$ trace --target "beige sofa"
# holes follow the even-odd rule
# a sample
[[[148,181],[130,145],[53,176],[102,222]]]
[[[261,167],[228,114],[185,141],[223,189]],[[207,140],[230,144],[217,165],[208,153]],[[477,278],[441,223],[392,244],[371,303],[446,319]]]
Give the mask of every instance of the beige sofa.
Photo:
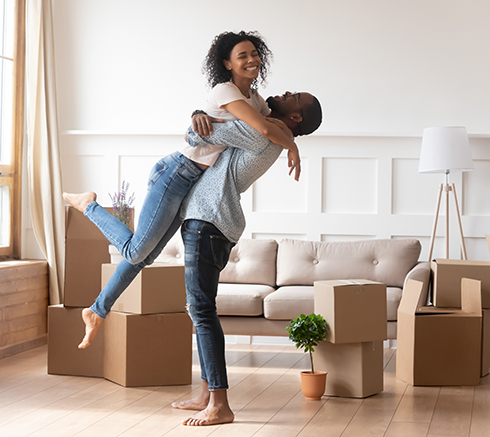
[[[313,294],[313,281],[336,279],[367,279],[387,284],[387,305],[388,339],[396,339],[396,324],[398,308],[406,281],[410,278],[424,282],[426,292],[422,299],[426,299],[430,273],[429,263],[418,261],[421,249],[420,241],[414,239],[384,240],[369,240],[350,242],[320,242],[285,239],[278,243],[274,240],[258,240],[242,239],[233,249],[228,263],[221,274],[217,300],[217,308],[225,334],[240,335],[287,336],[286,326],[291,319],[302,313],[309,314],[314,311]],[[184,263],[183,246],[180,238],[173,238],[156,261]]]

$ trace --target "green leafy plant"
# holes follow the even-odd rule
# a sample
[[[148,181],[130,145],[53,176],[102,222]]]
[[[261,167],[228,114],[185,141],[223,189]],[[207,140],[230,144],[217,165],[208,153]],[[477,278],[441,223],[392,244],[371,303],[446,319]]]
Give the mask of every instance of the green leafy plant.
[[[132,204],[135,198],[135,193],[128,197],[128,190],[130,184],[123,181],[121,190],[113,195],[109,194],[112,202],[113,208],[113,215],[117,218],[124,224],[127,226],[129,226],[131,219],[131,215],[133,208]]]
[[[311,367],[311,372],[314,373],[313,360],[312,352],[314,352],[314,348],[317,344],[325,339],[329,332],[329,327],[324,318],[320,315],[314,313],[307,316],[303,314],[290,321],[289,325],[285,329],[289,331],[289,339],[293,341],[296,345],[296,348],[304,348],[304,353],[309,352]]]

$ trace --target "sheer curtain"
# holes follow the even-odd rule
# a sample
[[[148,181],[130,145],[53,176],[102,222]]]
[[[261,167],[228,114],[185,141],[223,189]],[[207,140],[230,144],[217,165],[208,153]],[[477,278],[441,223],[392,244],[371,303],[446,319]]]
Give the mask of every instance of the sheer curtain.
[[[28,149],[28,173],[31,213],[34,232],[38,242],[49,264],[50,305],[61,303],[63,294],[65,219],[62,191],[60,156],[58,136],[54,58],[54,50],[51,0],[27,0],[26,5],[26,101]]]

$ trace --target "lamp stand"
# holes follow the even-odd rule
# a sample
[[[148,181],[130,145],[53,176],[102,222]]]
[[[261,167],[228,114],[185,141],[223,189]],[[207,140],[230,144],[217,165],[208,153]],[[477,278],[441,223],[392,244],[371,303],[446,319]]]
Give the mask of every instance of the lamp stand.
[[[445,249],[446,259],[449,259],[449,192],[451,191],[453,194],[454,201],[458,222],[463,260],[467,260],[466,250],[465,246],[463,233],[459,209],[457,200],[456,191],[454,183],[449,185],[447,180],[448,176],[446,172],[446,183],[439,186],[436,208],[430,244],[429,258],[428,261],[430,262],[432,258],[433,249],[437,226],[442,193],[444,190],[445,194],[446,232],[445,239],[446,251]]]

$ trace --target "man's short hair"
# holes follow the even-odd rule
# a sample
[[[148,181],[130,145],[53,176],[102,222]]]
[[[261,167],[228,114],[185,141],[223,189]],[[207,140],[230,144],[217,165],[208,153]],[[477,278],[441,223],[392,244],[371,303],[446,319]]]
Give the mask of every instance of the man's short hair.
[[[294,128],[293,135],[296,136],[309,135],[318,129],[322,121],[322,109],[320,103],[317,98],[313,96],[313,102],[303,107],[303,120]]]

